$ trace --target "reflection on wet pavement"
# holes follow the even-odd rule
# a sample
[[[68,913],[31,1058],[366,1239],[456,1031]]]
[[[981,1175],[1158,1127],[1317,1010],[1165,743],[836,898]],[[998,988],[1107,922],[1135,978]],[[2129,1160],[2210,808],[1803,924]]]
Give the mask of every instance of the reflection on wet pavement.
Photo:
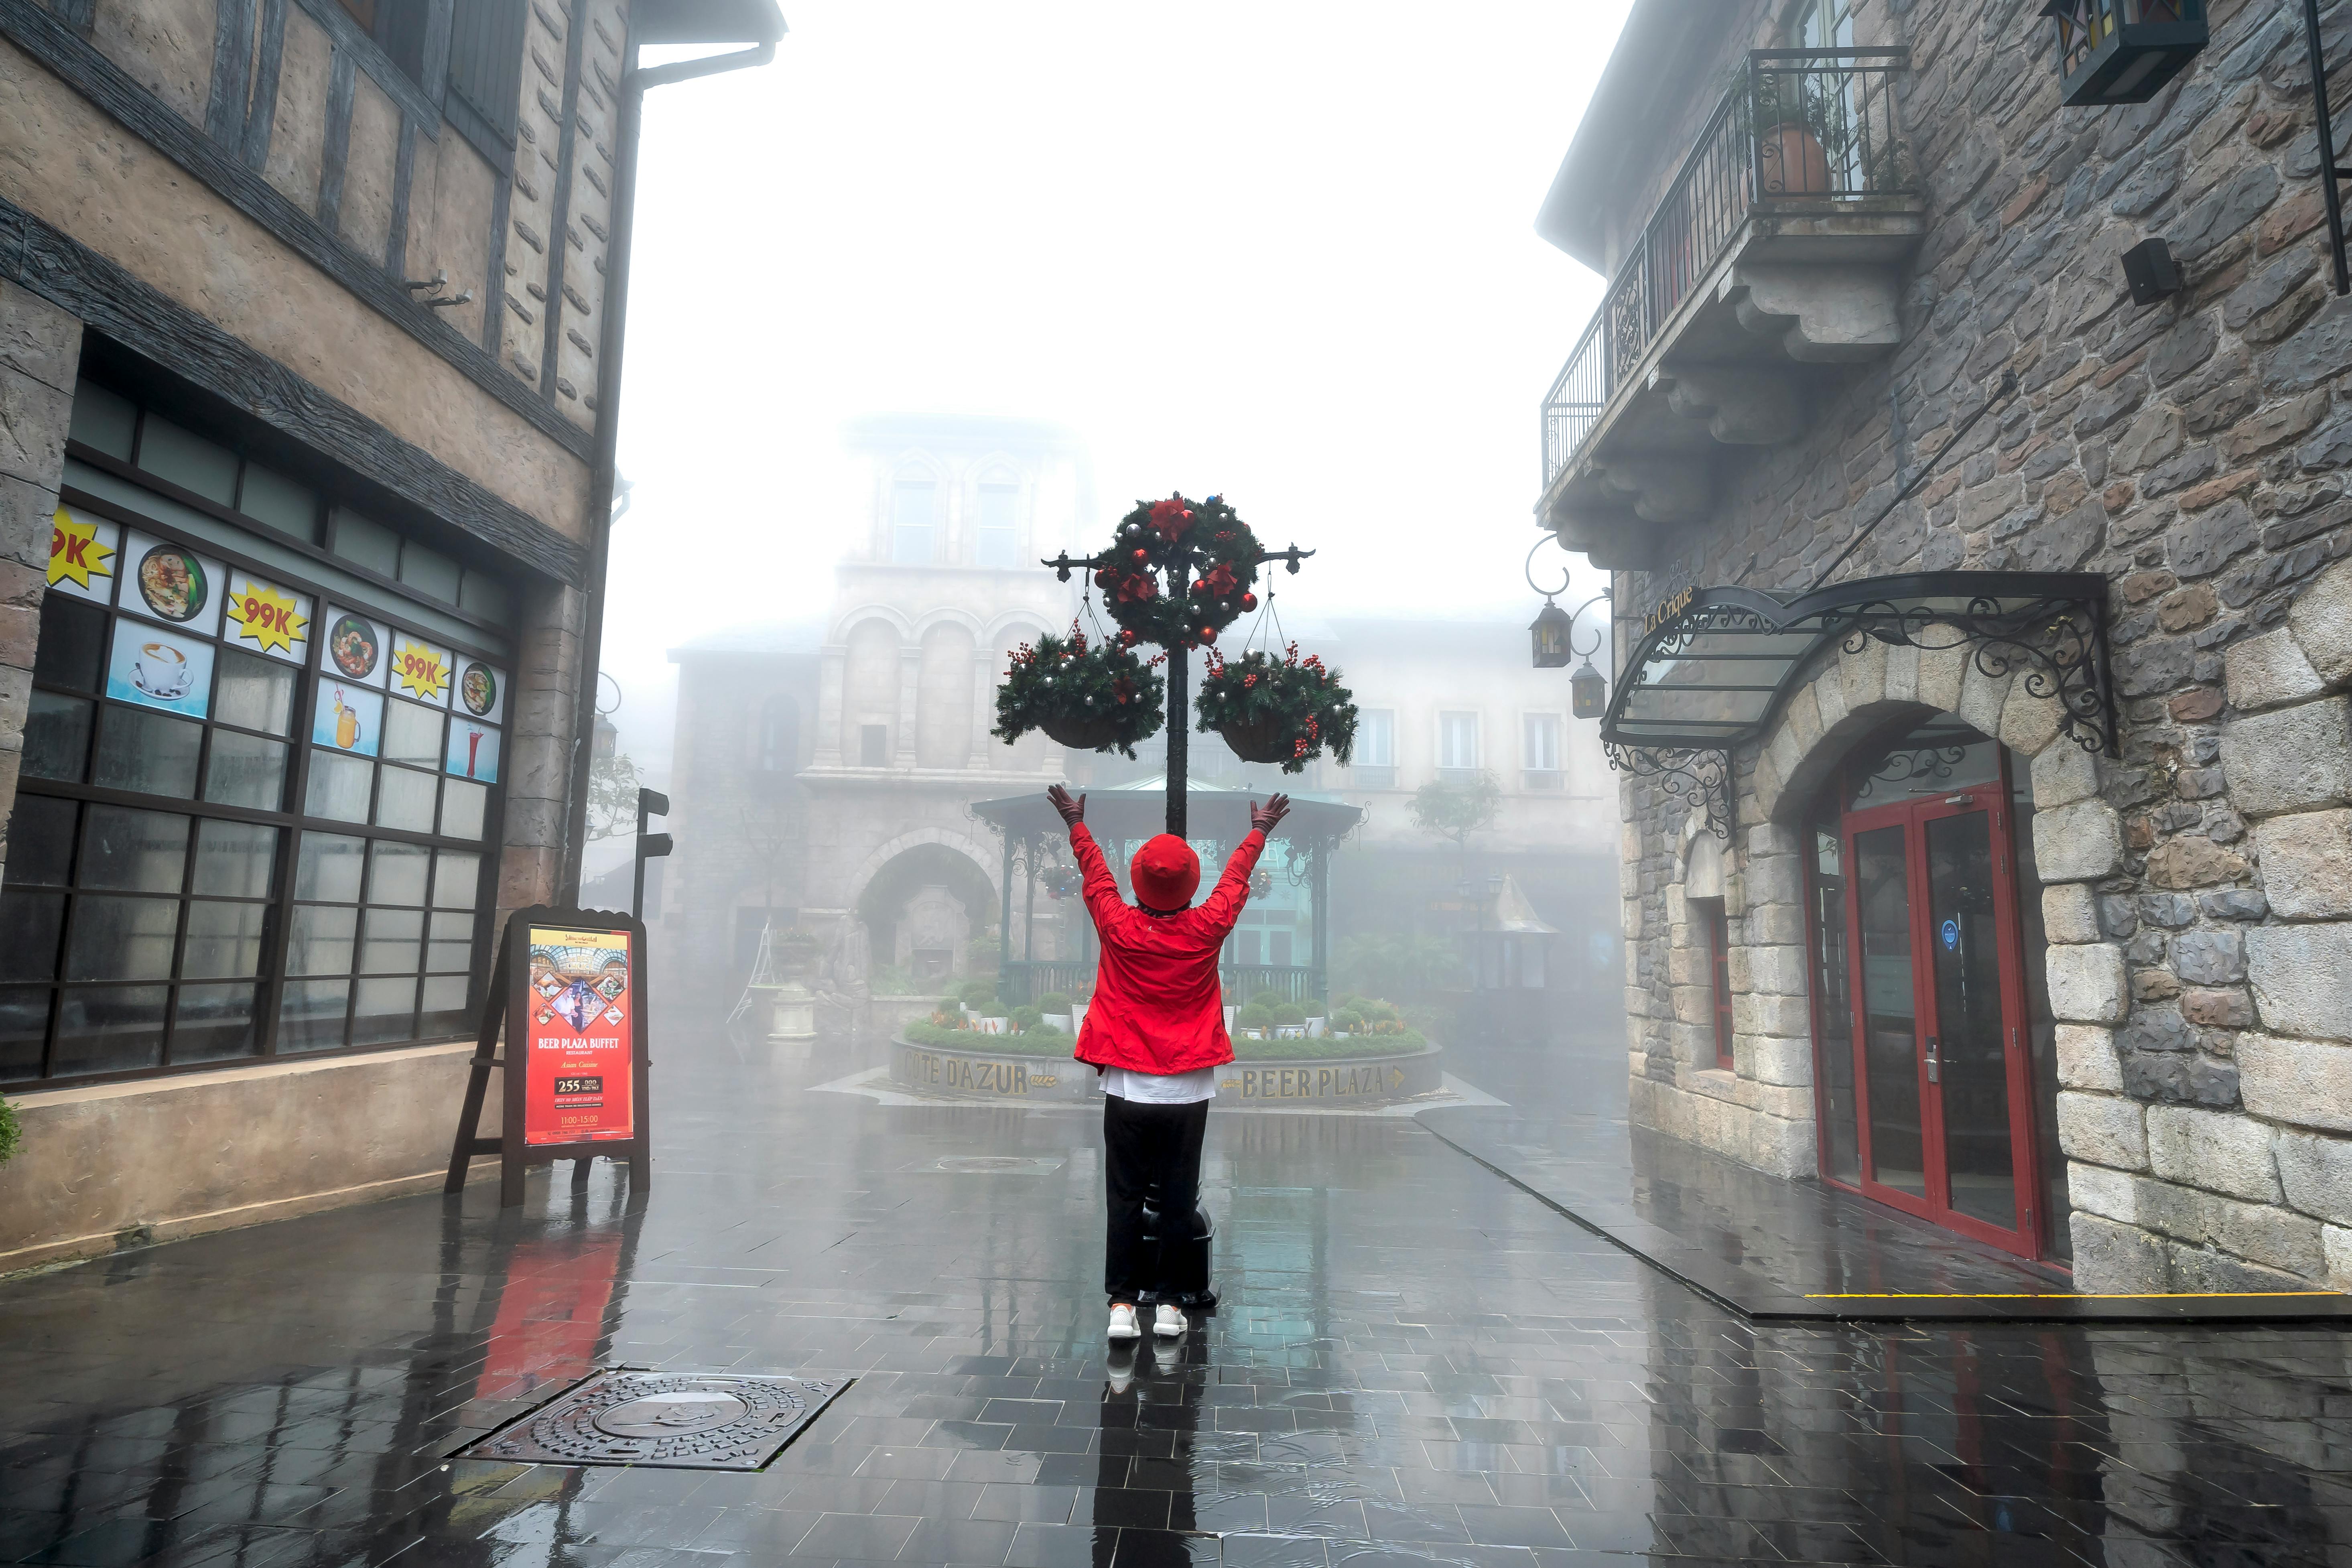
[[[602,1167],[585,1194],[535,1175],[527,1208],[501,1218],[493,1192],[400,1200],[144,1250],[0,1286],[0,1560],[52,1563],[709,1568],[780,1560],[994,1564],[1624,1563],[1631,1560],[2024,1564],[2333,1563],[2352,1552],[2352,1407],[2341,1335],[2331,1330],[1748,1325],[1588,1234],[1407,1121],[1213,1115],[1206,1172],[1225,1307],[1180,1346],[1111,1353],[1101,1336],[1098,1165],[1089,1121],[1071,1112],[887,1107],[797,1089],[856,1065],[838,1055],[788,1070],[704,1033],[659,1057],[656,1186],[637,1205]],[[602,1363],[858,1378],[818,1422],[761,1474],[505,1465],[441,1458]]]

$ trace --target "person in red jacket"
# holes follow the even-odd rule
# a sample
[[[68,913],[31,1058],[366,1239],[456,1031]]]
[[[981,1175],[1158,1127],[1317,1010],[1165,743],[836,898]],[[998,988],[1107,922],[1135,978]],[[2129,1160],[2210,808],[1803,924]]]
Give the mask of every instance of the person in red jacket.
[[[1106,1095],[1103,1127],[1108,1201],[1106,1288],[1111,1304],[1110,1338],[1128,1341],[1141,1337],[1136,1309],[1139,1295],[1162,1289],[1166,1280],[1138,1277],[1147,1267],[1139,1243],[1144,1199],[1156,1184],[1162,1215],[1188,1216],[1197,1206],[1201,1154],[1215,1069],[1234,1058],[1223,1020],[1218,956],[1247,899],[1250,877],[1269,833],[1288,812],[1288,797],[1277,794],[1250,810],[1252,830],[1233,851],[1217,886],[1200,907],[1190,906],[1200,879],[1199,858],[1183,839],[1165,833],[1147,841],[1130,864],[1135,905],[1122,900],[1102,851],[1082,822],[1086,800],[1055,784],[1047,796],[1068,826],[1072,849],[1083,873],[1083,897],[1101,942],[1097,981],[1073,1053],[1102,1072]],[[1183,1312],[1163,1300],[1155,1313],[1155,1335],[1179,1337],[1189,1328]]]

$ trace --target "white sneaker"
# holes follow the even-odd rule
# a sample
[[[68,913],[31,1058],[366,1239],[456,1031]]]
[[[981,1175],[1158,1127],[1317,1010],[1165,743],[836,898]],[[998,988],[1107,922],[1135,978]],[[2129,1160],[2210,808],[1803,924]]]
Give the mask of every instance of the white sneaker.
[[[1181,1337],[1186,1333],[1189,1326],[1185,1314],[1171,1305],[1163,1303],[1157,1307],[1153,1327],[1154,1335],[1166,1338]]]
[[[1136,1309],[1132,1304],[1118,1304],[1112,1307],[1108,1332],[1108,1338],[1117,1341],[1134,1341],[1141,1337]]]

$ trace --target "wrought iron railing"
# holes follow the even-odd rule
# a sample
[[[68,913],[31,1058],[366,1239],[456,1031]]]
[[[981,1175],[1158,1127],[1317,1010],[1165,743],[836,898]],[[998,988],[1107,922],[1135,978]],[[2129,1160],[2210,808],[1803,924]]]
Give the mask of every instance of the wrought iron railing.
[[[1542,412],[1544,481],[1547,489],[1590,436],[1612,397],[1757,205],[1773,202],[1841,200],[1906,193],[1916,188],[1916,173],[1895,126],[1891,78],[1907,66],[1907,51],[1896,48],[1751,50],[1738,76],[1722,97],[1660,204],[1621,264],[1601,305],[1547,395]]]

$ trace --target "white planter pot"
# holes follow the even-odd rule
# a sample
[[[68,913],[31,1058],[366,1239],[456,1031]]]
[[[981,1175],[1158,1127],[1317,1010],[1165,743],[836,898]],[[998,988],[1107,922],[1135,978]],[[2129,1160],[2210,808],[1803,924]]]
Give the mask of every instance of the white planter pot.
[[[1224,1026],[1230,1035],[1234,1026],[1234,1021],[1239,1007],[1228,1005],[1223,1009]]]
[[[1062,1031],[1066,1033],[1073,1032],[1073,1024],[1072,1016],[1066,1014],[1045,1014],[1042,1019],[1044,1025]]]
[[[1090,1008],[1090,1002],[1074,1002],[1069,1016],[1073,1035],[1081,1029],[1086,1016]]]
[[[1307,1036],[1310,1038],[1320,1038],[1326,1037],[1327,1031],[1328,1018],[1320,1016],[1311,1016],[1306,1021]]]
[[[1010,1022],[1008,1017],[1001,1016],[979,1017],[976,1021],[977,1032],[987,1035],[1001,1036],[1010,1032]]]

